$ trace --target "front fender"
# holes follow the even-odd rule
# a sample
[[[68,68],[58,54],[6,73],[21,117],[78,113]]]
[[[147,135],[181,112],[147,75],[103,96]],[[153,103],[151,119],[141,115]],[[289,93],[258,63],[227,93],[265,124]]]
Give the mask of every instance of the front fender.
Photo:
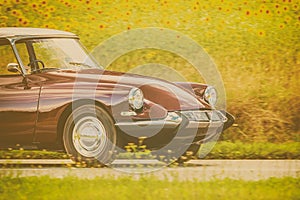
[[[114,84],[104,84],[100,83],[95,85],[88,83],[76,83],[76,85],[73,83],[63,83],[59,84],[43,85],[40,95],[39,101],[37,122],[35,127],[36,131],[36,135],[35,142],[43,142],[52,143],[56,141],[57,135],[57,131],[60,120],[64,120],[61,117],[67,108],[71,110],[73,102],[75,102],[83,100],[87,100],[91,102],[96,102],[102,105],[107,111],[107,112],[113,116],[113,108],[118,106],[127,104],[128,108],[128,102],[127,98],[129,91],[132,87],[118,85],[118,87],[115,87]]]

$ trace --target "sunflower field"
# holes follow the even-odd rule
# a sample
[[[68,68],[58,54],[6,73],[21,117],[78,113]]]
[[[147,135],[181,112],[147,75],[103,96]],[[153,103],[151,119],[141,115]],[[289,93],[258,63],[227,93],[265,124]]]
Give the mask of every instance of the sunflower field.
[[[231,128],[224,133],[221,139],[228,140],[257,141],[262,142],[266,141],[273,142],[299,141],[300,125],[300,33],[300,0],[294,0],[149,0],[145,1],[133,0],[0,0],[0,27],[34,27],[60,29],[76,33],[87,48],[91,50],[103,41],[118,33],[128,30],[147,27],[160,27],[176,30],[190,37],[202,46],[214,60],[223,78],[227,96],[227,110],[236,117],[235,127]],[[193,76],[193,70],[184,70],[190,66],[186,61],[166,52],[157,52],[148,50],[134,52],[119,59],[111,66],[126,71],[128,67],[146,62],[153,61],[168,65],[181,66],[181,71],[189,81],[201,81],[198,77]]]

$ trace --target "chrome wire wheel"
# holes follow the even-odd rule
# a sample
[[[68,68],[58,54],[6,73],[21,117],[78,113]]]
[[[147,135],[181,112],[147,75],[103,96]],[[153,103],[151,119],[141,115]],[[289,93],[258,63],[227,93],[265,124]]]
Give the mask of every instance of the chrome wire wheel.
[[[82,155],[86,157],[95,157],[100,154],[99,153],[103,151],[108,142],[107,134],[105,129],[104,126],[100,120],[95,117],[91,116],[87,116],[82,118],[76,122],[73,130],[72,137],[73,144],[77,152]]]

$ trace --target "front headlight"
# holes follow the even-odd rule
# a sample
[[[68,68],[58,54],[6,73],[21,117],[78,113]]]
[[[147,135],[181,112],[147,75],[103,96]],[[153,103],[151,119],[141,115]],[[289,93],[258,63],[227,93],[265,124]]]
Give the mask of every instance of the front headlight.
[[[204,94],[204,100],[210,104],[211,106],[215,106],[217,102],[217,93],[216,89],[212,86],[208,86],[205,91]]]
[[[135,88],[131,89],[129,93],[128,100],[130,105],[134,110],[138,110],[142,108],[144,104],[144,100],[143,93],[139,88]]]

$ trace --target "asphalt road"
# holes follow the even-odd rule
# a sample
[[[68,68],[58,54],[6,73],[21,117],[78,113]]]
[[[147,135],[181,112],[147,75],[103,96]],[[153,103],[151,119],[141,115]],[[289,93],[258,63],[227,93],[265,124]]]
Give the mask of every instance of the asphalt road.
[[[103,168],[89,168],[63,167],[57,167],[57,163],[63,162],[58,160],[34,160],[35,164],[40,163],[43,165],[36,165],[33,167],[28,167],[29,161],[27,160],[27,164],[15,166],[14,168],[0,168],[0,175],[8,174],[18,176],[41,176],[45,175],[58,178],[69,176],[73,176],[90,179],[97,177],[114,176],[114,177],[129,176],[136,178],[153,175],[161,179],[167,179],[171,180],[175,177],[181,180],[191,180],[196,179],[200,181],[204,181],[214,179],[222,179],[226,178],[246,180],[257,180],[266,179],[272,177],[300,177],[300,160],[193,160],[187,163],[186,166],[172,167],[168,167],[164,166],[159,163],[155,166],[144,167],[142,161],[134,165],[132,161],[122,161],[115,162],[112,168],[105,167]],[[64,160],[65,164],[69,164],[73,162]],[[124,162],[131,163],[131,165],[124,165]],[[53,162],[53,167],[49,162]],[[43,162],[48,163],[46,166]]]

